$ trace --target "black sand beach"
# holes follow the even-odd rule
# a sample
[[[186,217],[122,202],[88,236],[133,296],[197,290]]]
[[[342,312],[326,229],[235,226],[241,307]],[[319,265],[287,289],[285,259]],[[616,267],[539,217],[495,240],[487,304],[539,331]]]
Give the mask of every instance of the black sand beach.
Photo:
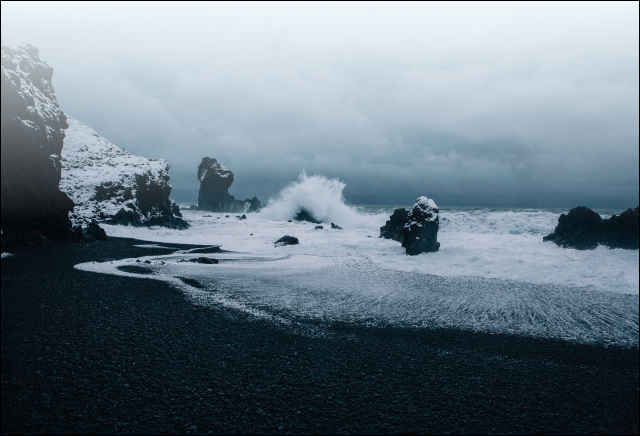
[[[141,241],[113,238],[105,242],[50,245],[26,249],[2,261],[2,433],[193,433],[566,433],[639,434],[638,349],[578,345],[548,340],[450,330],[372,328],[337,325],[331,329],[338,334],[315,338],[290,333],[284,329],[226,309],[206,309],[190,304],[181,292],[159,281],[94,274],[73,269],[74,264],[101,259],[167,254],[167,250],[133,247]]]

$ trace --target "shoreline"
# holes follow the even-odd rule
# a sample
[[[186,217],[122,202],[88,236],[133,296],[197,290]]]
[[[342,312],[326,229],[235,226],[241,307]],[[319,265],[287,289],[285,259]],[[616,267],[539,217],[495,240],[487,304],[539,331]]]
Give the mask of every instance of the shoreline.
[[[2,433],[239,433],[243,432],[274,433],[611,433],[638,434],[638,348],[605,347],[534,338],[444,329],[381,328],[336,324],[330,330],[340,334],[313,338],[296,334],[229,309],[196,307],[178,290],[163,282],[78,271],[72,265],[100,259],[167,254],[167,249],[134,247],[149,241],[115,238],[93,243],[65,243],[26,248],[2,259]],[[197,246],[161,243],[177,248]]]

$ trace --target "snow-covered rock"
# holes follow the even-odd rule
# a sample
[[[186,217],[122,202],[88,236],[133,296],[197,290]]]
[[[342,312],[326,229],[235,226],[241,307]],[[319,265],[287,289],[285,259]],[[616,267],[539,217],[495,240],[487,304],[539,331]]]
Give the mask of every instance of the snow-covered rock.
[[[61,161],[62,165],[62,177],[59,187],[72,198],[76,205],[71,215],[72,220],[76,223],[85,223],[94,220],[120,224],[143,225],[157,225],[175,228],[185,228],[189,225],[184,221],[177,205],[169,197],[171,190],[169,183],[169,165],[163,159],[150,159],[130,154],[99,135],[92,129],[76,119],[68,117],[68,125]]]
[[[198,201],[198,209],[203,210],[217,212],[228,212],[235,213],[258,212],[262,207],[260,201],[255,197],[244,201],[236,200],[234,196],[227,192],[234,180],[234,173],[221,164],[214,158],[204,157],[199,165],[197,174],[200,182],[200,187]]]
[[[72,229],[68,214],[73,208],[73,201],[57,187],[61,178],[60,156],[67,125],[66,116],[59,107],[52,84],[53,69],[45,62],[40,60],[37,48],[27,44],[14,49],[1,43],[1,91],[2,201],[2,246],[25,243],[42,243],[48,240],[70,240],[79,238]]]
[[[406,254],[411,255],[416,255],[425,252],[431,252],[438,251],[440,245],[437,241],[437,234],[439,226],[439,210],[434,201],[424,196],[420,196],[409,212],[402,230],[404,237],[402,245],[406,250]]]

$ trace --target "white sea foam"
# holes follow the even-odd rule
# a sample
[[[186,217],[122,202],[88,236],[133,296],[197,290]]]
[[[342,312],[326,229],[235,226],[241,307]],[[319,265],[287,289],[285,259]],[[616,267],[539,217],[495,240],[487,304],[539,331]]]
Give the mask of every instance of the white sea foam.
[[[337,179],[329,179],[320,175],[307,176],[303,170],[298,181],[294,182],[282,190],[277,198],[271,199],[261,213],[266,219],[285,221],[292,219],[302,210],[306,210],[318,221],[322,223],[336,223],[345,228],[358,229],[356,228],[377,229],[384,216],[374,216],[358,213],[354,207],[346,206],[342,192],[346,185]]]
[[[131,237],[158,243],[187,243],[219,246],[234,253],[211,254],[221,262],[213,266],[178,262],[170,255],[153,257],[153,278],[166,280],[198,297],[194,302],[213,301],[238,309],[286,319],[311,318],[330,321],[341,320],[388,322],[393,324],[454,326],[485,331],[510,332],[591,342],[638,343],[638,322],[639,258],[637,250],[608,249],[603,247],[583,251],[560,248],[541,239],[555,228],[558,211],[442,208],[440,213],[439,252],[407,257],[399,242],[378,238],[379,230],[394,207],[346,206],[342,198],[343,183],[318,176],[301,176],[261,213],[247,215],[246,221],[219,214],[184,210],[184,217],[192,226],[186,230],[104,226],[109,236]],[[321,220],[340,224],[345,230],[315,230],[315,224],[304,222],[287,222],[302,206]],[[284,235],[296,236],[300,241],[299,245],[275,247],[274,242]],[[189,277],[203,284],[205,291],[188,288],[178,277]],[[117,274],[118,262],[90,267]]]

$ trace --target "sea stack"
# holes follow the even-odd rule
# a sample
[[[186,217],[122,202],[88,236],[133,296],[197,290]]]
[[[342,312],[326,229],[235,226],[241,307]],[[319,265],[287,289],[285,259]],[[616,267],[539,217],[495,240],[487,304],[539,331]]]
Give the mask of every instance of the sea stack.
[[[221,164],[214,158],[204,157],[199,165],[197,174],[200,182],[200,187],[198,201],[198,209],[215,212],[228,212],[235,213],[258,212],[263,206],[256,197],[243,201],[235,199],[228,191],[234,180],[234,173]]]
[[[392,239],[402,243],[407,255],[416,255],[425,252],[434,252],[439,250],[440,243],[437,242],[437,234],[439,227],[439,209],[433,200],[421,195],[409,212],[405,208],[395,209],[389,220],[387,220],[385,225],[380,228],[380,238]]]
[[[404,237],[402,245],[406,250],[406,255],[416,255],[425,252],[433,252],[438,251],[440,244],[437,240],[437,234],[439,227],[439,210],[434,201],[424,196],[420,196],[409,212],[405,223],[402,230]]]
[[[40,60],[38,48],[27,44],[14,49],[2,44],[1,49],[2,62],[1,71],[1,143],[2,151],[1,174],[2,247],[26,243],[43,243],[49,240],[73,240],[78,238],[68,216],[75,204],[59,187],[61,176],[60,157],[68,118],[59,107],[51,81],[53,70],[46,62]]]

